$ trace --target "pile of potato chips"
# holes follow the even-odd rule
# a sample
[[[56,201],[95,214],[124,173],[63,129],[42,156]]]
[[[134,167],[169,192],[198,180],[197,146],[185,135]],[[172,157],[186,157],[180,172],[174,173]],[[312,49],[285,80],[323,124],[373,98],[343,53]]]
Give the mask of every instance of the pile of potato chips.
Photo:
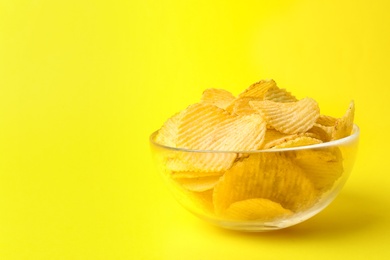
[[[279,88],[273,80],[263,80],[253,84],[236,97],[226,90],[218,89],[209,89],[205,90],[199,103],[191,105],[167,120],[157,134],[154,141],[161,145],[180,149],[174,149],[163,158],[166,176],[189,198],[207,213],[225,220],[250,221],[270,221],[288,217],[295,213],[303,211],[313,206],[321,195],[331,189],[343,173],[343,160],[341,152],[337,147],[319,147],[315,149],[285,149],[294,147],[313,145],[339,139],[350,135],[353,127],[354,113],[354,105],[352,101],[343,117],[337,118],[321,114],[317,102],[310,98],[298,99],[284,89]]]

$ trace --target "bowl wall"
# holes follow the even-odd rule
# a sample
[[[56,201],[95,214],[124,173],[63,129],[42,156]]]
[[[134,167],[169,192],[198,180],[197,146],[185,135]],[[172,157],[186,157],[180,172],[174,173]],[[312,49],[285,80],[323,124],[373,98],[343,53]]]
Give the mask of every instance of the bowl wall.
[[[158,171],[177,200],[188,210],[202,219],[221,227],[238,230],[251,231],[264,231],[284,228],[297,224],[310,218],[328,206],[339,193],[350,175],[355,159],[358,146],[359,128],[355,125],[351,136],[338,140],[310,146],[282,149],[274,149],[255,151],[199,151],[167,147],[154,142],[155,133],[151,135],[150,142],[153,158]]]

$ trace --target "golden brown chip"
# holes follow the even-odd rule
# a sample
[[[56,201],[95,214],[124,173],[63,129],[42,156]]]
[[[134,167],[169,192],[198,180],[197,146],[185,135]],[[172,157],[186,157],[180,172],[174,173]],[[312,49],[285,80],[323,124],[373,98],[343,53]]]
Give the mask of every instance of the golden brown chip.
[[[251,114],[257,112],[250,106],[249,101],[259,100],[258,98],[252,97],[240,97],[242,98],[238,98],[231,103],[229,107],[227,107],[227,111],[228,111],[233,114],[240,115],[246,115]]]
[[[183,114],[182,112],[176,114],[167,120],[160,129],[157,134],[155,138],[155,141],[160,144],[171,147],[176,147],[177,140],[178,134],[178,128]]]
[[[316,123],[324,126],[334,126],[336,123],[337,119],[331,116],[325,115],[320,115],[317,120]]]
[[[304,171],[291,161],[291,159],[280,154],[263,152],[265,153],[251,154],[249,157],[235,163],[220,179],[214,188],[213,199],[215,209],[217,214],[221,214],[233,203],[238,201],[256,198],[262,198],[271,200],[282,205],[282,207],[293,211],[303,210],[315,203],[317,192],[312,184],[306,176]]]
[[[221,176],[207,176],[205,177],[185,178],[174,178],[175,181],[188,190],[198,192],[202,192],[208,190],[213,189],[220,177]]]
[[[207,89],[203,92],[200,103],[201,102],[202,103],[214,105],[220,108],[225,109],[235,100],[235,98],[231,92],[221,89],[209,88],[211,89]]]
[[[262,117],[257,114],[245,115],[241,116],[237,115],[232,115],[224,110],[213,105],[198,103],[190,106],[179,114],[178,118],[171,122],[175,122],[174,127],[170,127],[174,123],[165,124],[161,130],[161,134],[166,132],[170,133],[163,136],[169,136],[171,146],[179,148],[195,150],[234,151],[256,150],[263,144],[266,128],[266,124]],[[192,152],[188,152],[184,150],[178,150],[167,159],[167,167],[173,171],[223,171],[229,168],[237,156],[234,152],[228,153]]]
[[[320,112],[318,105],[316,101],[310,98],[305,98],[296,102],[283,103],[279,103],[267,100],[263,101],[251,101],[249,102],[253,109],[254,109],[263,115],[268,124],[277,130],[282,133],[289,134],[303,133],[310,129],[314,124],[319,116]]]
[[[218,172],[194,171],[173,171],[175,172],[171,172],[171,176],[173,179],[184,178],[191,178],[208,177],[219,177],[223,175],[223,172]]]
[[[263,149],[268,149],[285,142],[289,140],[293,139],[299,136],[298,134],[293,134],[293,135],[281,133],[278,131],[274,129],[267,129],[265,136],[264,141]]]
[[[316,138],[323,141],[323,142],[327,142],[331,140],[332,133],[333,131],[333,127],[329,126],[325,126],[317,123],[315,123],[312,128],[307,131],[306,134],[312,134],[314,138]]]
[[[342,155],[340,150],[336,147],[334,148],[325,148],[313,150],[301,150],[295,151],[296,155],[294,161],[299,167],[303,169],[306,175],[314,185],[315,188],[322,192],[329,190],[333,185],[338,178],[342,175],[343,171]]]
[[[297,137],[287,141],[274,146],[273,148],[275,149],[288,148],[303,146],[311,145],[316,144],[322,143],[322,141],[318,139],[311,137],[303,135],[301,136],[297,136]]]
[[[259,221],[270,221],[281,218],[287,217],[293,214],[293,212],[289,210],[284,208],[278,203],[267,199],[261,198],[253,198],[239,201],[232,203],[226,210],[223,215],[225,219],[244,221],[250,221],[254,220]]]
[[[246,97],[250,97],[262,100],[264,99],[264,95],[266,94],[269,89],[276,86],[276,82],[275,81],[271,79],[272,80],[262,80],[251,85],[241,93],[238,96],[238,98]]]
[[[281,89],[276,86],[275,86],[268,89],[264,96],[264,100],[269,100],[271,101],[284,103],[289,102],[295,102],[299,100],[289,92],[284,89]]]
[[[254,150],[262,145],[265,133],[265,123],[262,117],[256,114],[240,116],[232,115],[221,109],[214,106],[198,104],[194,104],[184,115],[179,126],[179,133],[177,146],[190,149],[205,150],[232,151]]]
[[[335,140],[343,138],[348,136],[351,134],[353,127],[354,116],[355,108],[354,103],[352,100],[344,116],[336,120],[336,122],[334,126],[334,130],[332,134],[332,140]]]

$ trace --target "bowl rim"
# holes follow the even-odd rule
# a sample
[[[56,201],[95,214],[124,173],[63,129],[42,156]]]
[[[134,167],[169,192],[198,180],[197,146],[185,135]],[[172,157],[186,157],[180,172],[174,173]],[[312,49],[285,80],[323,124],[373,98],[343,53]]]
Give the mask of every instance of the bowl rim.
[[[282,152],[302,150],[315,149],[331,147],[345,145],[353,141],[358,139],[360,135],[360,129],[358,125],[354,124],[351,135],[343,138],[331,141],[318,144],[308,145],[295,147],[285,148],[270,149],[254,150],[203,150],[183,148],[177,147],[173,147],[157,143],[154,139],[158,132],[158,129],[152,133],[149,138],[150,144],[165,149],[175,151],[193,153],[246,153],[244,154],[252,153],[250,154],[257,153],[265,153]]]

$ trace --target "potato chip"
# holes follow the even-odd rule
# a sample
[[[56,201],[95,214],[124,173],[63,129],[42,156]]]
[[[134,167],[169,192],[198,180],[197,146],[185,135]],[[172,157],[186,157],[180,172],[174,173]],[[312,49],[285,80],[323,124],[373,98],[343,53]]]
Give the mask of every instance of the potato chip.
[[[275,81],[271,79],[272,80],[262,80],[251,85],[241,93],[239,94],[237,98],[248,97],[257,98],[255,99],[263,100],[265,95],[269,89],[276,86],[276,82]]]
[[[326,115],[322,115],[322,113],[318,118],[316,122],[318,124],[325,126],[334,126],[336,123],[337,119],[331,116]]]
[[[235,202],[230,205],[223,214],[224,218],[231,220],[246,221],[254,221],[252,220],[261,221],[270,221],[290,216],[294,213],[289,210],[284,208],[278,203],[267,199],[261,198],[254,198],[252,199],[248,199]]]
[[[350,135],[352,131],[353,127],[354,116],[355,108],[354,103],[352,100],[344,116],[336,120],[336,122],[334,126],[334,130],[332,134],[332,140],[335,140],[343,138]]]
[[[293,135],[281,133],[278,131],[274,129],[267,129],[264,139],[264,142],[263,149],[268,149],[285,142],[295,138],[299,136],[298,134],[293,134]]]
[[[279,103],[267,100],[263,101],[251,101],[249,102],[253,109],[254,109],[263,115],[268,124],[277,130],[282,133],[289,134],[303,133],[310,129],[314,124],[319,116],[320,112],[318,105],[316,101],[310,98],[305,98],[296,102],[283,103]]]
[[[241,116],[237,116],[231,115],[225,111],[213,106],[206,106],[197,104],[188,109],[188,113],[183,116],[179,130],[178,143],[178,147],[183,147],[191,149],[204,150],[234,151],[247,150],[254,150],[261,146],[265,133],[265,123],[262,117],[256,114]]]
[[[209,88],[211,89],[206,89],[203,93],[201,99],[201,103],[214,105],[220,108],[225,109],[235,100],[235,98],[231,92],[221,89]]]
[[[155,141],[160,144],[171,147],[176,147],[177,140],[178,134],[178,127],[180,123],[183,114],[182,112],[176,114],[167,120],[163,125],[158,132],[158,133],[155,138]]]
[[[221,214],[233,203],[238,201],[256,198],[262,198],[271,200],[282,205],[282,207],[293,211],[302,210],[312,205],[316,200],[316,196],[317,192],[301,168],[294,164],[291,159],[286,157],[281,154],[263,152],[265,153],[252,154],[247,158],[237,162],[222,176],[214,188],[213,199],[216,213]]]
[[[322,141],[318,139],[311,137],[303,135],[301,136],[297,136],[297,137],[279,144],[274,146],[273,148],[275,149],[288,148],[303,146],[311,145],[316,144],[322,143]]]
[[[173,171],[172,173],[171,171],[171,176],[173,179],[182,178],[190,178],[207,177],[218,176],[218,177],[222,176],[224,172],[216,172],[198,171]]]
[[[191,191],[200,192],[213,189],[220,177],[221,176],[208,176],[204,177],[186,178],[179,178],[175,177],[174,180],[182,186],[187,189]]]
[[[342,175],[343,171],[342,155],[340,150],[336,147],[334,148],[324,148],[313,150],[299,150],[295,151],[295,156],[294,163],[298,165],[305,173],[307,177],[313,184],[316,189],[322,192],[329,190],[333,185],[338,178]]]
[[[246,115],[251,114],[257,112],[250,106],[249,101],[259,100],[258,98],[252,97],[241,97],[232,102],[228,108],[227,106],[227,111],[228,111],[233,114],[240,115]]]
[[[268,89],[264,96],[264,100],[267,100],[277,102],[285,103],[290,102],[295,102],[299,100],[289,92],[284,89],[281,89],[276,86],[275,86]]]
[[[325,126],[317,123],[315,123],[312,128],[307,131],[306,134],[312,134],[314,138],[316,138],[323,141],[323,142],[327,142],[331,140],[332,133],[333,131],[333,127],[329,126]]]
[[[266,124],[262,117],[258,114],[244,115],[245,116],[232,115],[224,110],[213,105],[197,103],[189,107],[181,113],[178,118],[164,125],[159,134],[169,132],[167,135],[171,141],[173,147],[195,150],[239,151],[259,149],[263,142],[266,129]],[[222,171],[228,169],[236,158],[237,153],[209,153],[203,152],[195,153],[191,153],[184,151],[177,151],[175,155],[169,159],[169,168],[174,171]],[[178,134],[176,138],[172,137],[174,133]],[[173,123],[178,124],[178,126],[172,127]],[[163,129],[168,127],[168,130]]]
[[[196,191],[192,191],[185,188],[183,186],[172,180],[171,179],[174,188],[172,191],[174,195],[180,203],[189,209],[199,211],[208,215],[212,215],[214,212],[214,207],[212,201],[212,196],[213,192],[212,190],[208,190],[200,192]],[[199,212],[194,212],[197,213]]]

